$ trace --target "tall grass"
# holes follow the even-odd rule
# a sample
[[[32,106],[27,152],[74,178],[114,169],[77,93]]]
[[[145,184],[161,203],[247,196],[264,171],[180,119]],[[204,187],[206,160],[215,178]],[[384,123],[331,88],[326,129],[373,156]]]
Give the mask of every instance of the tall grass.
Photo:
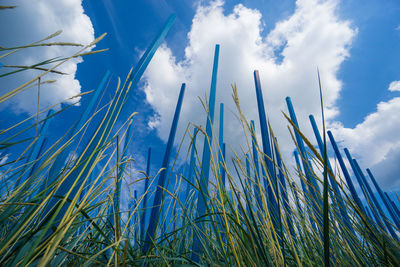
[[[71,131],[51,143],[37,145],[45,136],[45,132],[31,130],[36,126],[42,128],[61,112],[68,113],[68,108],[58,109],[48,117],[34,121],[35,115],[0,132],[0,148],[1,156],[22,142],[28,147],[14,160],[0,165],[0,266],[60,266],[91,266],[186,265],[291,266],[355,265],[360,266],[400,266],[400,251],[397,206],[386,197],[370,171],[367,172],[390,214],[390,218],[375,201],[365,177],[355,160],[350,158],[365,191],[367,203],[362,203],[331,132],[327,132],[341,166],[341,171],[332,168],[327,156],[328,144],[325,133],[325,123],[321,135],[310,117],[319,147],[320,154],[299,128],[291,100],[287,99],[289,114],[281,117],[287,121],[297,156],[297,168],[293,171],[291,163],[283,161],[278,141],[266,118],[263,108],[260,80],[255,71],[255,81],[260,111],[262,139],[258,141],[255,126],[242,113],[236,86],[232,85],[232,94],[245,138],[241,151],[232,151],[232,157],[226,158],[221,124],[217,132],[213,126],[212,101],[204,102],[204,117],[209,123],[205,129],[197,125],[188,125],[184,139],[188,139],[189,147],[185,147],[185,140],[179,140],[178,157],[186,158],[187,165],[178,171],[170,155],[174,139],[174,129],[179,122],[179,107],[176,113],[162,168],[150,173],[150,148],[146,171],[132,173],[133,167],[138,168],[129,153],[131,127],[135,127],[134,112],[125,122],[120,119],[126,99],[138,81],[173,22],[171,18],[143,56],[135,68],[130,71],[124,81],[118,80],[112,100],[96,110],[86,109],[84,119],[71,125]],[[101,39],[99,39],[63,60],[43,62],[18,69],[42,68],[43,73],[0,97],[1,103],[34,85],[38,85],[46,74],[56,70],[57,66],[75,56],[86,54],[85,50]],[[128,180],[135,194],[127,211],[121,205],[121,180]],[[23,47],[3,49],[14,53],[27,47],[42,45],[53,35],[40,41]],[[196,138],[204,138],[206,156],[196,145]],[[146,189],[142,192],[135,185],[145,179]],[[32,138],[21,140],[17,138],[28,132],[33,134]],[[184,85],[176,107],[182,105]],[[101,122],[95,127],[89,127],[96,117]],[[103,88],[109,76],[105,77],[98,87]],[[23,130],[13,133],[16,126],[23,126]],[[88,140],[86,144],[80,143],[80,139]],[[220,116],[223,122],[223,105]],[[343,175],[347,184],[341,182]],[[70,45],[52,43],[48,45]],[[153,205],[148,204],[154,198]]]

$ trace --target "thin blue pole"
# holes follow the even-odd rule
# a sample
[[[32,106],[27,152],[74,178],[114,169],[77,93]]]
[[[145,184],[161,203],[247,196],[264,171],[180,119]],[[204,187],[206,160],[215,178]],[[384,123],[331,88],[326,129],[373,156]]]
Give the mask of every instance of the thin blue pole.
[[[196,164],[195,160],[196,144],[196,140],[198,132],[198,130],[195,126],[193,132],[193,137],[192,141],[190,159],[189,166],[189,170],[188,179],[190,183],[187,183],[185,200],[185,204],[188,201],[191,187],[191,184],[195,184],[195,180],[194,179]]]
[[[273,157],[270,142],[270,137],[268,128],[264,103],[260,80],[258,70],[254,70],[254,77],[255,85],[257,100],[260,123],[261,134],[263,147],[263,151],[265,155],[264,158],[267,168],[266,172],[269,178],[267,182],[268,208],[271,215],[272,221],[275,229],[279,229],[279,213],[277,201],[278,192],[277,187],[275,170],[272,161],[271,161]]]
[[[332,174],[329,174],[330,182],[334,191],[334,194],[337,202],[339,206],[339,210],[342,218],[346,226],[353,234],[355,233],[353,228],[351,225],[347,210],[342,197],[338,186]],[[321,137],[316,123],[313,115],[310,115],[309,117],[313,130],[314,134],[316,138],[321,155],[324,155],[325,151],[324,145]],[[327,157],[327,163],[328,167],[331,171],[333,174],[333,170],[330,163],[329,159]]]
[[[259,163],[257,147],[255,129],[254,121],[252,119],[251,124],[252,143],[252,147],[254,166],[255,178],[254,191],[256,202],[257,213],[259,217],[260,220],[261,218],[261,213],[263,212],[262,208],[263,209],[261,197],[261,184],[259,167]]]
[[[360,211],[366,215],[364,208],[360,200],[353,184],[351,180],[350,175],[348,171],[341,155],[339,149],[333,136],[331,132],[332,131],[327,131],[327,133],[334,151],[337,158],[343,174],[345,178],[351,194],[353,198],[353,199],[360,210]]]
[[[145,224],[147,212],[147,203],[148,195],[149,179],[150,173],[151,153],[151,147],[149,147],[148,152],[147,159],[146,174],[147,178],[145,180],[144,193],[143,191],[144,196],[143,199],[143,203],[142,208],[143,210],[140,223],[141,235],[141,240],[145,239],[144,238],[145,228]]]
[[[367,190],[366,192],[368,193],[373,202],[369,205],[374,204],[378,211],[378,213],[384,222],[392,237],[398,240],[398,238],[396,234],[386,216],[383,211],[381,206],[372,191],[358,163],[354,158],[353,160],[354,166],[356,169],[361,179],[364,186]]]
[[[155,237],[155,233],[158,223],[160,212],[160,206],[162,198],[163,193],[163,189],[166,177],[170,159],[170,155],[172,150],[177,127],[180,113],[184,95],[185,89],[185,85],[183,82],[180,92],[172,124],[162,165],[162,170],[160,174],[152,207],[150,217],[149,226],[146,235],[144,247],[144,251],[148,251],[149,248],[152,241]]]
[[[394,222],[398,229],[400,229],[400,222],[388,200],[384,194],[378,183],[376,182],[375,178],[370,170],[371,169],[368,169],[366,170],[371,180],[378,192],[382,200],[390,214]]]
[[[213,65],[211,85],[210,91],[208,112],[207,116],[206,127],[206,135],[204,139],[203,152],[201,165],[200,186],[200,190],[198,194],[197,215],[201,216],[205,214],[207,204],[207,200],[202,197],[208,194],[208,186],[210,163],[211,148],[213,136],[212,131],[212,127],[214,120],[215,104],[216,92],[217,74],[218,68],[219,50],[220,46],[217,44],[215,47],[214,60]]]
[[[290,234],[291,233],[293,241],[296,242],[296,234],[293,228],[293,222],[291,218],[292,214],[291,209],[289,205],[289,200],[287,195],[287,191],[285,178],[283,174],[283,167],[281,158],[277,145],[277,139],[275,138],[274,146],[275,148],[275,155],[277,160],[278,168],[278,175],[280,183],[279,184],[285,211],[286,215],[286,219],[289,229]]]
[[[251,202],[247,202],[250,201],[251,201],[251,194],[248,192],[251,191],[250,182],[251,172],[249,159],[249,155],[247,153],[246,155],[246,172],[247,176],[245,180],[245,186],[244,190],[246,195],[247,208],[248,213],[250,213]]]
[[[202,160],[201,165],[200,181],[199,185],[200,189],[197,195],[197,216],[201,217],[205,214],[206,210],[208,194],[208,185],[210,165],[210,161],[212,141],[213,140],[212,127],[214,120],[216,89],[218,67],[219,53],[220,45],[216,44],[214,53],[214,57],[211,82],[209,99],[208,104],[208,110],[206,124],[206,135],[204,139]],[[192,258],[193,261],[197,262],[199,261],[200,243],[199,237],[195,234],[193,239]],[[199,222],[198,225],[199,228],[204,228],[204,223]]]

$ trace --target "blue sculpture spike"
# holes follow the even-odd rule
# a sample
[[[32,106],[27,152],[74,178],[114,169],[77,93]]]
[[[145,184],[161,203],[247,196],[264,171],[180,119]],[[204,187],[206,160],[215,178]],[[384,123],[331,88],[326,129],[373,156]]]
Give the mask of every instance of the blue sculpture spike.
[[[256,209],[258,215],[259,213],[259,219],[261,219],[261,214],[263,207],[261,197],[261,183],[259,167],[259,162],[258,155],[256,138],[254,121],[252,119],[251,124],[252,144],[253,159],[254,163],[255,180],[254,187],[254,191],[256,202]]]
[[[218,43],[215,47],[212,75],[210,92],[208,104],[208,111],[206,125],[206,135],[204,139],[203,150],[201,165],[200,182],[199,184],[200,190],[197,195],[197,216],[203,216],[206,212],[208,189],[208,185],[210,165],[210,161],[212,141],[213,138],[212,127],[214,120],[216,89],[217,77],[219,54],[219,49],[220,47]],[[192,261],[198,262],[199,259],[198,254],[200,250],[200,241],[198,236],[194,234],[192,253]],[[198,223],[198,228],[203,228],[202,223]]]
[[[267,186],[268,206],[272,221],[275,229],[278,229],[279,221],[279,213],[277,201],[278,191],[276,186],[277,184],[275,171],[274,166],[271,160],[273,157],[270,142],[270,138],[264,105],[263,95],[262,93],[260,80],[258,71],[256,69],[254,72],[254,77],[255,85],[257,100],[259,117],[263,149],[264,155],[265,153],[264,159],[267,169],[267,170],[262,169],[267,172],[268,179],[267,177]]]
[[[170,159],[170,155],[172,150],[177,127],[180,113],[184,95],[185,89],[185,85],[183,82],[180,92],[172,124],[168,140],[167,145],[162,164],[162,169],[163,169],[160,173],[158,184],[155,195],[151,211],[149,225],[146,235],[145,239],[146,243],[144,245],[144,251],[148,251],[153,238],[155,237],[156,228],[158,223],[160,212],[160,205],[162,200],[163,188],[164,186]]]
[[[351,180],[350,175],[348,171],[341,155],[339,151],[339,149],[333,136],[331,132],[332,131],[327,131],[328,136],[335,153],[336,157],[338,161],[345,179],[348,186],[353,199],[360,210],[366,215],[365,211],[360,199],[359,198],[354,186]]]
[[[200,187],[203,194],[199,192],[198,194],[197,215],[200,216],[204,215],[206,210],[206,205],[207,199],[205,199],[201,196],[208,194],[208,184],[210,164],[210,160],[211,148],[213,136],[212,131],[212,127],[214,120],[216,90],[217,74],[218,68],[219,50],[220,46],[217,44],[215,47],[214,59],[211,84],[209,99],[208,104],[209,105],[208,110],[206,125],[206,135],[204,141],[203,148],[203,152],[201,164]]]
[[[370,170],[371,169],[368,169],[366,170],[371,180],[378,192],[382,200],[393,220],[398,229],[400,229],[400,223],[399,219],[396,215],[393,208],[390,204],[390,203],[384,194],[378,183],[376,182],[375,178]]]
[[[331,183],[334,193],[334,195],[339,207],[339,211],[343,221],[348,229],[354,234],[355,233],[353,228],[351,225],[347,210],[339,189],[334,177],[330,174],[329,175],[330,183]],[[310,115],[309,117],[313,130],[314,134],[316,138],[321,155],[324,155],[325,153],[324,145],[321,137],[316,123],[313,115]],[[329,159],[327,159],[327,165],[328,167],[331,171],[333,174],[333,170],[330,163]]]

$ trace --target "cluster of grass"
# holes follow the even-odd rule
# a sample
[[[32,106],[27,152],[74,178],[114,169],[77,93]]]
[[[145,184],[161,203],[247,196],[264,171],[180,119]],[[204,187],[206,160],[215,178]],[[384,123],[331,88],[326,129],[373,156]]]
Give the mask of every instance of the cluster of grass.
[[[179,146],[180,153],[187,155],[189,166],[179,171],[174,170],[174,164],[169,165],[168,147],[162,168],[152,177],[148,169],[140,173],[132,173],[133,159],[127,154],[135,112],[120,128],[116,126],[130,92],[139,80],[151,58],[168,30],[164,29],[145,53],[135,68],[131,70],[123,82],[119,78],[112,100],[94,111],[90,109],[97,103],[96,92],[92,92],[92,101],[78,121],[71,125],[70,130],[51,144],[43,145],[46,125],[61,112],[68,112],[66,107],[54,113],[50,111],[46,117],[33,116],[1,132],[0,148],[2,152],[21,143],[26,144],[26,148],[17,159],[0,165],[0,266],[60,266],[103,266],[183,265],[292,266],[353,265],[364,266],[400,266],[400,243],[363,209],[342,181],[341,172],[330,168],[326,153],[319,153],[301,132],[292,117],[286,116],[295,147],[301,152],[304,145],[308,148],[306,154],[300,153],[303,171],[299,163],[294,175],[282,158],[271,127],[267,138],[273,153],[267,156],[256,136],[254,126],[242,114],[235,85],[233,88],[233,96],[246,140],[241,151],[234,151],[231,158],[223,158],[224,146],[218,142],[217,133],[211,126],[211,132],[199,126],[189,127],[185,138],[189,139],[190,147]],[[47,73],[56,72],[59,65],[73,57],[86,55],[85,50],[99,41],[101,37],[69,58],[48,60],[32,66],[18,66],[17,71],[35,68],[44,71],[41,75],[0,97],[0,103],[33,86],[39,86]],[[148,186],[134,198],[127,211],[120,208],[120,186],[123,179],[133,181],[130,186],[135,187],[135,182],[144,179]],[[202,186],[204,180],[202,151],[196,147],[196,138],[203,138],[208,145],[211,176],[206,187]],[[66,43],[44,43],[54,36],[50,36],[44,40],[22,47],[0,49],[9,51],[0,58],[28,47],[43,45],[77,45]],[[20,140],[20,135],[40,125],[40,129],[32,138]],[[200,214],[196,208],[200,200],[207,203],[204,214]],[[147,201],[153,194],[162,196],[156,206]],[[384,219],[398,234],[399,228],[383,214],[379,215]],[[210,116],[210,103],[206,101],[204,114]],[[100,117],[96,127],[88,127],[96,116]],[[152,210],[158,216],[145,220]],[[324,151],[328,150],[323,128]],[[107,74],[103,77],[102,86],[109,80]],[[24,129],[12,134],[17,125]],[[151,227],[152,235],[146,234]],[[300,181],[302,189],[296,184]],[[323,193],[318,193],[321,186]]]

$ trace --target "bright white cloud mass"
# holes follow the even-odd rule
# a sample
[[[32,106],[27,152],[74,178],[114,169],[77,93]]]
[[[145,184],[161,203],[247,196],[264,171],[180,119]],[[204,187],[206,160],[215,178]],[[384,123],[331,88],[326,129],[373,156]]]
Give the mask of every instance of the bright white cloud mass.
[[[352,41],[357,33],[357,28],[348,21],[342,20],[337,14],[338,1],[298,0],[293,14],[286,19],[277,23],[272,31],[265,36],[262,36],[263,25],[261,13],[255,9],[250,9],[241,4],[236,5],[231,14],[224,15],[224,1],[216,1],[207,6],[198,6],[189,34],[184,60],[178,61],[167,45],[162,46],[157,52],[145,74],[147,82],[145,89],[147,100],[153,107],[157,113],[150,123],[150,127],[156,127],[162,139],[167,139],[181,82],[186,82],[187,88],[181,114],[178,138],[182,136],[188,122],[205,125],[205,116],[198,97],[204,98],[209,91],[215,43],[221,45],[217,87],[217,99],[215,125],[218,125],[219,102],[225,102],[225,141],[238,152],[238,144],[243,144],[243,134],[238,121],[233,114],[237,114],[232,97],[231,85],[236,82],[242,110],[247,118],[255,120],[258,132],[258,115],[252,70],[259,70],[267,115],[276,134],[283,154],[289,157],[294,147],[287,129],[287,123],[281,111],[286,112],[285,96],[291,96],[301,128],[311,140],[314,140],[308,118],[308,114],[314,114],[318,123],[321,121],[317,73],[317,67],[321,73],[327,119],[337,139],[344,142],[358,158],[363,166],[373,168],[380,180],[384,173],[385,166],[394,165],[393,157],[400,148],[400,138],[396,133],[400,126],[399,117],[400,101],[397,97],[388,102],[379,104],[376,112],[368,116],[354,129],[345,128],[334,118],[339,112],[337,104],[341,88],[341,81],[336,77],[341,64],[349,55]]]
[[[59,42],[61,41],[78,43],[86,45],[94,40],[94,30],[91,22],[88,16],[83,13],[82,0],[55,0],[21,1],[12,2],[18,7],[2,14],[0,32],[2,39],[2,46],[11,47],[18,45],[25,45],[29,43],[37,41],[59,30],[63,30],[62,34],[49,41]],[[40,103],[41,107],[45,107],[76,95],[81,92],[81,87],[79,81],[75,79],[75,75],[78,63],[82,62],[82,58],[75,58],[56,69],[69,75],[61,75],[49,74],[45,76],[45,80],[58,79],[55,83],[41,86],[41,90]],[[60,56],[69,56],[76,52],[79,48],[75,47],[65,47],[47,46],[49,47],[32,48],[23,50],[1,60],[4,65],[31,65],[49,59]],[[17,112],[27,112],[32,113],[36,112],[37,102],[37,88],[31,88],[7,101],[1,108],[11,108]],[[32,79],[37,73],[28,71],[3,78],[0,90],[2,94],[10,91],[20,85]]]

